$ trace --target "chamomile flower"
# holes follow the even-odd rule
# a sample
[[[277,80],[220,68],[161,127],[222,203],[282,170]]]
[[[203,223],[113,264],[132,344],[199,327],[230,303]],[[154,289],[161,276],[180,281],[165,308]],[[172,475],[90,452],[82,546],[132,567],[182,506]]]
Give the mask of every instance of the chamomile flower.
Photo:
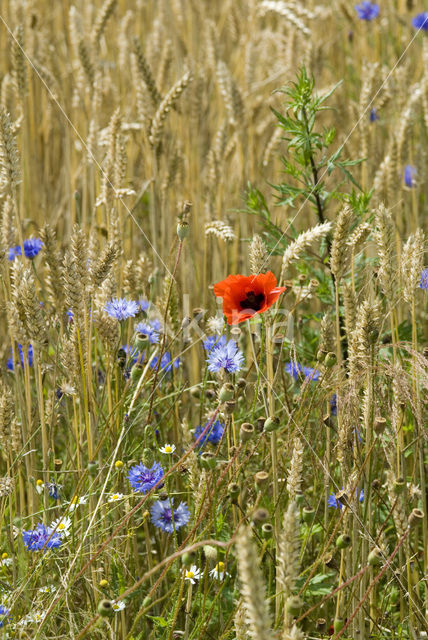
[[[188,580],[191,584],[195,584],[195,581],[200,579],[202,577],[202,573],[200,569],[195,565],[192,565],[189,569],[185,569],[185,580]]]
[[[221,561],[216,564],[216,566],[209,572],[211,576],[220,581],[222,581],[226,576],[230,576],[230,574],[229,573],[225,571],[225,564]]]
[[[112,607],[115,612],[118,612],[124,609],[125,609],[126,606],[124,601],[122,600],[117,601],[112,603]]]
[[[69,504],[69,512],[73,512],[78,506],[86,504],[88,501],[88,496],[74,496],[70,502],[65,504]]]
[[[124,494],[120,493],[116,493],[109,496],[108,501],[109,503],[119,501],[124,498]]]
[[[18,624],[21,626],[25,626],[29,624],[42,622],[46,616],[46,611],[35,611],[37,612],[32,612],[23,617]]]
[[[50,528],[58,533],[63,537],[68,537],[70,534],[70,529],[72,525],[72,521],[70,517],[66,516],[65,517],[57,519],[51,523]]]
[[[158,450],[162,453],[170,455],[174,453],[176,449],[176,445],[172,444],[166,444]]]
[[[49,584],[51,585],[46,585],[38,589],[38,593],[54,593],[57,591],[57,587],[55,585]]]
[[[0,567],[7,567],[11,565],[12,565],[13,561],[12,558],[9,557],[7,553],[3,553],[0,559]]]

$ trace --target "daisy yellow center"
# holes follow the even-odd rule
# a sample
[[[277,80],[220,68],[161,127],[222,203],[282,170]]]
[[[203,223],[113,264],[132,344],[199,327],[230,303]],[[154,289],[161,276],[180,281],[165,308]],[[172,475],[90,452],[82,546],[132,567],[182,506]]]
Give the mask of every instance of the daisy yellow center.
[[[64,523],[60,523],[58,526],[58,530],[60,530],[65,529],[65,525]]]
[[[186,577],[192,579],[194,576],[195,575],[193,571],[188,571],[186,575]]]
[[[118,494],[115,494],[112,496],[113,500],[119,499],[118,498]]]
[[[223,562],[219,562],[216,567],[217,571],[219,572],[223,572],[225,567],[224,563]]]
[[[167,453],[171,453],[172,451],[172,447],[170,445],[166,445],[165,448],[165,452]]]

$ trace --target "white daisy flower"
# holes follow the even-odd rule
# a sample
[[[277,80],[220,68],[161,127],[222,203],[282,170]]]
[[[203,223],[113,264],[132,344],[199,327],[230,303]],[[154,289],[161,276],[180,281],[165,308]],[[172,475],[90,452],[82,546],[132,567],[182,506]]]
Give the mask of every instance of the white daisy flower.
[[[70,530],[72,523],[71,517],[65,516],[67,517],[59,518],[52,522],[50,526],[52,530],[54,530],[62,536],[60,537],[68,537],[70,534]]]
[[[185,569],[185,580],[190,580],[191,584],[195,584],[195,580],[199,580],[201,578],[202,574],[201,570],[195,565],[192,565],[189,570]]]
[[[108,501],[109,503],[112,502],[118,501],[124,498],[124,494],[118,493],[116,493],[109,496]]]
[[[159,452],[166,454],[172,454],[175,452],[176,448],[177,447],[173,444],[166,444],[158,450],[161,451]]]
[[[76,496],[70,501],[71,502],[65,503],[70,505],[69,510],[71,512],[73,512],[78,506],[86,504],[88,500],[88,496]]]
[[[126,606],[124,601],[120,600],[120,601],[113,602],[112,607],[115,612],[118,612],[124,609],[125,609]]]
[[[229,573],[225,571],[225,564],[222,562],[218,562],[214,569],[213,569],[209,572],[211,576],[221,581],[223,580],[225,576],[230,576],[230,574]]]
[[[52,585],[47,585],[39,588],[38,591],[40,593],[55,593],[57,589],[57,587],[56,586],[51,584]]]
[[[12,558],[8,557],[2,558],[4,557],[0,558],[0,567],[6,567],[12,565],[13,561]]]
[[[38,612],[33,612],[28,614],[21,619],[18,623],[18,625],[23,626],[25,626],[32,623],[39,623],[43,621],[46,615],[46,611],[40,611]]]

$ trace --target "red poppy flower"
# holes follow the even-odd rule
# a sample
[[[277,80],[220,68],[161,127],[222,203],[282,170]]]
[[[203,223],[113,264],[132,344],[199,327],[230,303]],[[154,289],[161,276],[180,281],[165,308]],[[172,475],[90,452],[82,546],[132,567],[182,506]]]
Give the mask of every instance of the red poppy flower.
[[[250,318],[256,314],[265,312],[277,300],[281,293],[285,292],[285,287],[277,287],[277,281],[275,275],[269,271],[268,273],[248,276],[238,275],[230,275],[224,280],[214,285],[214,294],[218,297],[223,297],[223,311],[229,324],[237,324]]]

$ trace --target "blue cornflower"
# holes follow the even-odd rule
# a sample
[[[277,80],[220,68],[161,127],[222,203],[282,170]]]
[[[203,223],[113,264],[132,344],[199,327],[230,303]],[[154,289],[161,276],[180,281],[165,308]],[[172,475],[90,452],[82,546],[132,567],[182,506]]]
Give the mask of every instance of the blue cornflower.
[[[362,20],[371,21],[379,15],[380,8],[378,4],[373,4],[367,0],[363,0],[360,5],[355,5],[355,8],[358,14],[358,17]]]
[[[407,187],[411,188],[416,186],[416,179],[417,171],[416,167],[415,167],[411,165],[406,165],[404,171],[404,182]]]
[[[110,301],[106,304],[104,308],[108,315],[120,321],[136,315],[139,311],[139,305],[134,301],[123,298],[115,299]]]
[[[421,29],[425,31],[428,31],[428,12],[422,12],[414,17],[412,20],[412,26],[417,29]]]
[[[5,606],[0,604],[0,628],[1,628],[7,624],[7,618],[9,617],[10,613],[10,609],[7,609]]]
[[[32,259],[39,253],[43,245],[42,241],[38,238],[30,238],[23,241],[24,253],[25,257]],[[9,260],[12,261],[18,256],[22,256],[22,250],[21,245],[17,245],[9,249],[8,256]]]
[[[421,273],[420,285],[419,285],[421,289],[426,290],[428,290],[428,267],[424,269],[423,270]]]
[[[303,373],[306,381],[306,379],[313,381],[318,380],[320,374],[318,370],[310,367],[305,367],[298,363],[290,361],[291,362],[286,363],[285,368],[286,372],[288,373],[296,380],[300,379],[300,374]]]
[[[244,360],[243,354],[239,350],[235,341],[231,338],[226,344],[214,347],[210,352],[206,361],[208,364],[208,370],[212,372],[219,372],[222,368],[227,372],[234,372],[241,370]]]
[[[147,311],[150,305],[150,302],[144,299],[140,299],[139,302],[140,307],[143,312]]]
[[[28,366],[32,367],[33,363],[33,348],[31,344],[28,347],[27,359],[26,357]],[[18,351],[20,359],[21,366],[24,367],[24,355],[22,345],[18,343]],[[13,353],[11,348],[11,357],[7,361],[7,370],[14,371]]]
[[[331,494],[328,499],[328,506],[341,509],[343,508],[343,504],[336,499],[335,494]],[[364,499],[364,491],[363,488],[360,492],[359,497],[359,502],[362,502]],[[358,496],[358,491],[357,494]]]
[[[158,330],[153,327],[153,322],[152,324],[140,322],[135,328],[136,333],[141,333],[147,335],[150,344],[157,344],[159,341],[159,334]]]
[[[185,502],[180,502],[179,506],[175,509],[171,510],[171,506],[173,503],[173,498],[170,500],[157,501],[153,504],[150,510],[152,520],[154,525],[165,532],[172,533],[175,527],[176,530],[187,524],[190,518],[189,510]]]
[[[203,342],[203,346],[205,350],[209,352],[215,347],[225,346],[227,342],[227,340],[226,336],[222,335],[223,336],[212,335],[214,336],[207,336],[205,340]]]
[[[70,323],[74,318],[74,314],[72,310],[73,309],[68,309],[66,313],[66,315]]]
[[[58,548],[61,544],[61,535],[57,531],[53,532],[54,531],[51,527],[47,527],[40,522],[35,529],[27,531],[22,531],[23,540],[28,550],[33,551],[44,549]]]
[[[373,121],[379,120],[379,116],[376,108],[374,106],[370,111],[370,112],[369,116],[370,122],[375,122]]]
[[[130,468],[128,475],[128,480],[135,492],[140,492],[144,494],[151,490],[163,477],[164,474],[162,466],[158,462],[154,462],[151,468],[148,468],[141,463]]]
[[[221,440],[224,432],[225,427],[220,421],[216,420],[207,431],[205,435],[199,440],[198,446],[203,447],[206,442],[210,442],[214,444],[218,444]],[[195,428],[194,432],[194,436],[196,441],[205,429],[208,423],[203,426],[199,426]]]
[[[169,373],[173,368],[171,367],[178,368],[181,360],[177,357],[173,362],[169,351],[166,351],[163,355],[161,359],[161,363],[160,370],[163,372]],[[151,368],[156,369],[158,361],[158,356],[155,356],[150,363]]]

